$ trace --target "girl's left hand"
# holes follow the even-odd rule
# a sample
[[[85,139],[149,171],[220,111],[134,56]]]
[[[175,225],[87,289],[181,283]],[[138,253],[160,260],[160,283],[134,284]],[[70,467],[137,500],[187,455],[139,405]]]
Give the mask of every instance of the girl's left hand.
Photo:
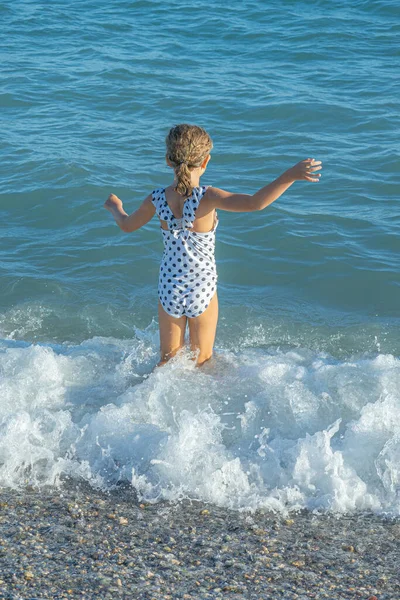
[[[122,202],[116,195],[112,194],[110,194],[108,198],[104,204],[104,208],[105,208],[110,211],[111,211],[116,208],[121,210],[122,206]]]
[[[320,173],[315,172],[322,169],[322,165],[321,161],[317,161],[314,159],[308,158],[308,159],[301,161],[294,166],[289,170],[291,175],[295,181],[301,180],[305,180],[313,182],[319,181]]]

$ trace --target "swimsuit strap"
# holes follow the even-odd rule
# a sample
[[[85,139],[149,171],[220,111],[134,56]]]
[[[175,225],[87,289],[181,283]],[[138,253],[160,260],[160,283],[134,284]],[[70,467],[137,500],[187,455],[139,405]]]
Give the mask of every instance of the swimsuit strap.
[[[188,218],[189,218],[192,223],[195,219],[196,213],[199,206],[200,202],[206,191],[209,186],[200,186],[193,189],[191,196],[185,200],[184,209],[183,214]]]
[[[169,214],[168,207],[164,207],[164,190],[161,188],[152,191],[152,198],[151,200],[156,209],[156,213],[159,218],[168,222],[169,218]]]

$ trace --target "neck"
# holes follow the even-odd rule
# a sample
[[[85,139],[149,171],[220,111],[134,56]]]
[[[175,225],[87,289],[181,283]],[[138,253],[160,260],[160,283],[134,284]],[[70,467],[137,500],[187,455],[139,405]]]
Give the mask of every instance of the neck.
[[[204,171],[203,169],[198,168],[194,168],[191,172],[190,170],[191,178],[191,185],[194,187],[199,187],[200,185],[200,178]],[[177,178],[175,174],[174,175],[174,183],[178,182],[177,181]]]
[[[200,179],[197,175],[197,177],[193,177],[192,175],[191,179],[191,183],[192,187],[199,187],[200,185]],[[177,183],[177,178],[175,175],[174,179],[174,183]]]

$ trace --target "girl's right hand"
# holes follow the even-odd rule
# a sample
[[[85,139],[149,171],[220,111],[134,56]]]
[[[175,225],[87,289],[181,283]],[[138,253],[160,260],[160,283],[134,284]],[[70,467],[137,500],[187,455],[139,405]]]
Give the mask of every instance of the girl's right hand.
[[[322,162],[314,159],[309,158],[299,162],[290,169],[289,170],[290,175],[294,181],[303,180],[314,182],[318,182],[321,174],[315,172],[322,169]]]
[[[112,194],[110,194],[108,198],[104,204],[104,208],[108,209],[107,210],[111,211],[116,208],[118,209],[122,209],[122,202],[116,195]]]

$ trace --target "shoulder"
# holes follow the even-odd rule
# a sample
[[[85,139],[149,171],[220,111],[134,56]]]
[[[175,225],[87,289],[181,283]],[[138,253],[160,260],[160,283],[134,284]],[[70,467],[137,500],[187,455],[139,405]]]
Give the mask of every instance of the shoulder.
[[[207,199],[213,196],[213,191],[215,188],[214,189],[212,185],[202,185],[198,188],[200,193],[201,194],[199,194],[201,198]]]
[[[203,196],[205,202],[209,202],[211,204],[217,204],[221,199],[226,197],[230,195],[230,193],[223,190],[215,187],[211,185],[207,185],[202,187],[206,189],[205,190]]]

